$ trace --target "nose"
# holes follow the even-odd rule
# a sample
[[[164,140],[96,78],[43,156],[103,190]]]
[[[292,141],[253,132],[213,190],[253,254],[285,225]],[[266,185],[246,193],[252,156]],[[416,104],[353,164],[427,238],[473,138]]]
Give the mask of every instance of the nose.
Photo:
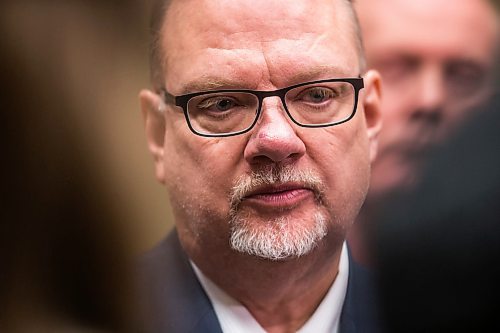
[[[283,163],[285,164],[293,162],[305,154],[305,144],[297,134],[291,121],[287,116],[279,98],[277,97],[268,97],[263,102],[260,118],[252,132],[252,134],[245,148],[244,157],[248,163],[253,164]]]
[[[418,101],[416,111],[416,115],[436,115],[441,113],[446,102],[446,89],[443,74],[438,66],[432,66],[434,67],[429,67],[421,73],[418,84]]]

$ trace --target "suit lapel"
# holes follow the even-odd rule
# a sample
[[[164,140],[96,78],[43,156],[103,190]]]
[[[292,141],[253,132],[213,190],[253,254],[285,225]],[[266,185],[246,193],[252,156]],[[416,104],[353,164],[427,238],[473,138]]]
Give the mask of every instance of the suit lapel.
[[[180,244],[176,231],[174,230],[164,241],[144,256],[141,262],[141,283],[146,289],[144,302],[147,313],[147,326],[153,332],[186,333],[193,332],[223,333],[210,301],[195,275],[187,257]]]
[[[349,272],[347,292],[342,311],[340,320],[339,333],[374,333],[378,332],[378,323],[376,311],[377,307],[377,302],[374,282],[374,278],[370,272],[353,261],[349,253]]]

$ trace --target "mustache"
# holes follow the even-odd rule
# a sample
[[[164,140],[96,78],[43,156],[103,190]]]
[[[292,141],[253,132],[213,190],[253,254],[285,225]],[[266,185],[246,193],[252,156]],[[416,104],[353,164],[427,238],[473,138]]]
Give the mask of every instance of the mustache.
[[[318,202],[323,202],[324,194],[324,187],[322,179],[313,171],[309,169],[299,170],[290,165],[270,165],[242,176],[237,180],[232,188],[230,195],[230,206],[232,210],[236,209],[243,199],[255,190],[264,186],[270,186],[288,183],[296,183],[313,191]]]

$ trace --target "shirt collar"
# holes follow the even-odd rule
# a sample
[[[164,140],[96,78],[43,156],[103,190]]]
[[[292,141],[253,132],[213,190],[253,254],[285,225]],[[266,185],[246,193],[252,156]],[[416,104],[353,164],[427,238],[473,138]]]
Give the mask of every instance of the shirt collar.
[[[344,241],[341,252],[338,273],[332,285],[314,313],[303,326],[299,329],[297,333],[334,333],[338,332],[341,313],[346,294],[349,270],[349,263],[346,245]],[[265,333],[265,331],[244,306],[226,293],[201,272],[192,261],[191,264],[197,277],[213,305],[217,317],[224,333],[232,332],[251,333]]]

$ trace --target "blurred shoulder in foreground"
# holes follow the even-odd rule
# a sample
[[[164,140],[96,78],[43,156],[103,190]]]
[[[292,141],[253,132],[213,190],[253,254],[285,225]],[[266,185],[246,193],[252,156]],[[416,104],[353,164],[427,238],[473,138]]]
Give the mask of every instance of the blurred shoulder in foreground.
[[[1,46],[0,67],[4,81],[0,90],[1,121],[2,180],[0,222],[0,332],[63,332],[112,331],[127,332],[132,327],[133,299],[129,251],[127,240],[119,223],[113,204],[98,176],[98,170],[87,155],[86,137],[82,136],[74,114],[74,106],[48,76],[42,77],[28,70],[14,50]]]

